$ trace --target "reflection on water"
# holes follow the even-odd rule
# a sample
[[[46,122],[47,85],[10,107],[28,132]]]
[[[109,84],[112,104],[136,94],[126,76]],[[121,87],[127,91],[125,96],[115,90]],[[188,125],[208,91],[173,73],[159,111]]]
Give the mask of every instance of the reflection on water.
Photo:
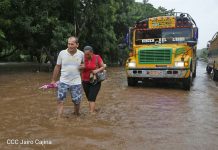
[[[32,70],[26,72],[19,70],[7,72],[1,72],[0,77],[0,94],[1,98],[0,113],[0,149],[8,150],[15,149],[23,150],[24,149],[62,149],[66,150],[71,149],[94,150],[124,150],[165,149],[180,149],[184,150],[197,149],[216,149],[218,138],[218,106],[217,85],[205,72],[205,64],[199,62],[196,79],[194,80],[194,84],[190,92],[184,91],[177,85],[166,85],[156,86],[155,84],[150,86],[140,85],[137,87],[127,87],[125,72],[123,68],[109,68],[108,71],[109,76],[107,80],[103,82],[102,87],[97,100],[97,106],[99,109],[98,115],[88,115],[88,103],[84,96],[81,107],[81,116],[77,117],[72,114],[73,110],[73,106],[68,95],[67,101],[65,105],[64,118],[60,120],[55,120],[56,112],[56,92],[54,89],[44,90],[37,89],[45,83],[50,82],[51,77],[51,73],[47,72],[32,72]],[[24,141],[30,142],[27,144],[20,144]],[[35,140],[41,141],[41,143],[35,143]],[[17,140],[18,144],[11,144]]]

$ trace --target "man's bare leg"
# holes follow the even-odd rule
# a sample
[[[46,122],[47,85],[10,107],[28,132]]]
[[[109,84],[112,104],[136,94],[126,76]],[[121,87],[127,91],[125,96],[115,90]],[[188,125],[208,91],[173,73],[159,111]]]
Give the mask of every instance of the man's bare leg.
[[[64,102],[60,101],[57,101],[57,118],[61,118],[63,114],[63,112]]]
[[[80,107],[80,104],[74,104],[74,114],[78,116],[79,116],[80,112],[79,114]]]

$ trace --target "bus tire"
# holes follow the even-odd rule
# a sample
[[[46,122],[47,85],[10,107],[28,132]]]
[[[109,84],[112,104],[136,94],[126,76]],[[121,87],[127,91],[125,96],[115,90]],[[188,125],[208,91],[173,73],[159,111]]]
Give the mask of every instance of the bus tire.
[[[214,67],[213,72],[213,73],[212,77],[214,81],[218,81],[218,69],[217,71]]]
[[[196,76],[196,64],[195,67],[192,77],[195,78]]]
[[[135,86],[137,84],[137,80],[134,78],[129,77],[127,78],[128,86]]]
[[[190,91],[191,85],[191,77],[190,76],[187,78],[183,79],[183,86],[184,90]]]
[[[188,78],[184,78],[183,81],[183,86],[184,90],[190,91],[190,90],[192,83],[192,74],[193,76],[192,70],[191,71],[190,69],[190,74]],[[191,66],[190,68],[192,69],[192,68],[192,62],[190,66]]]
[[[210,74],[212,70],[212,68],[208,66],[206,68],[207,73]]]

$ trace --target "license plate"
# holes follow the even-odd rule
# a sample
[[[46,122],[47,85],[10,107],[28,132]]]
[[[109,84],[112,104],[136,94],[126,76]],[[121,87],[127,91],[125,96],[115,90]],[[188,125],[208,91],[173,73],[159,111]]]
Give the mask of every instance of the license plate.
[[[161,71],[148,71],[147,74],[157,76],[161,75]]]

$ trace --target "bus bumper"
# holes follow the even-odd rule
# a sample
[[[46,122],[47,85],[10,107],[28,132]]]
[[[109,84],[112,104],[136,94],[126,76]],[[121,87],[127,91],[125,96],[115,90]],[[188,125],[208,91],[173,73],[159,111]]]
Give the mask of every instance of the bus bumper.
[[[129,69],[125,72],[127,72],[127,76],[129,77],[144,78],[178,78],[176,79],[181,78],[185,78],[189,77],[190,73],[190,72],[189,68],[183,68],[179,69],[175,68],[177,69]]]

